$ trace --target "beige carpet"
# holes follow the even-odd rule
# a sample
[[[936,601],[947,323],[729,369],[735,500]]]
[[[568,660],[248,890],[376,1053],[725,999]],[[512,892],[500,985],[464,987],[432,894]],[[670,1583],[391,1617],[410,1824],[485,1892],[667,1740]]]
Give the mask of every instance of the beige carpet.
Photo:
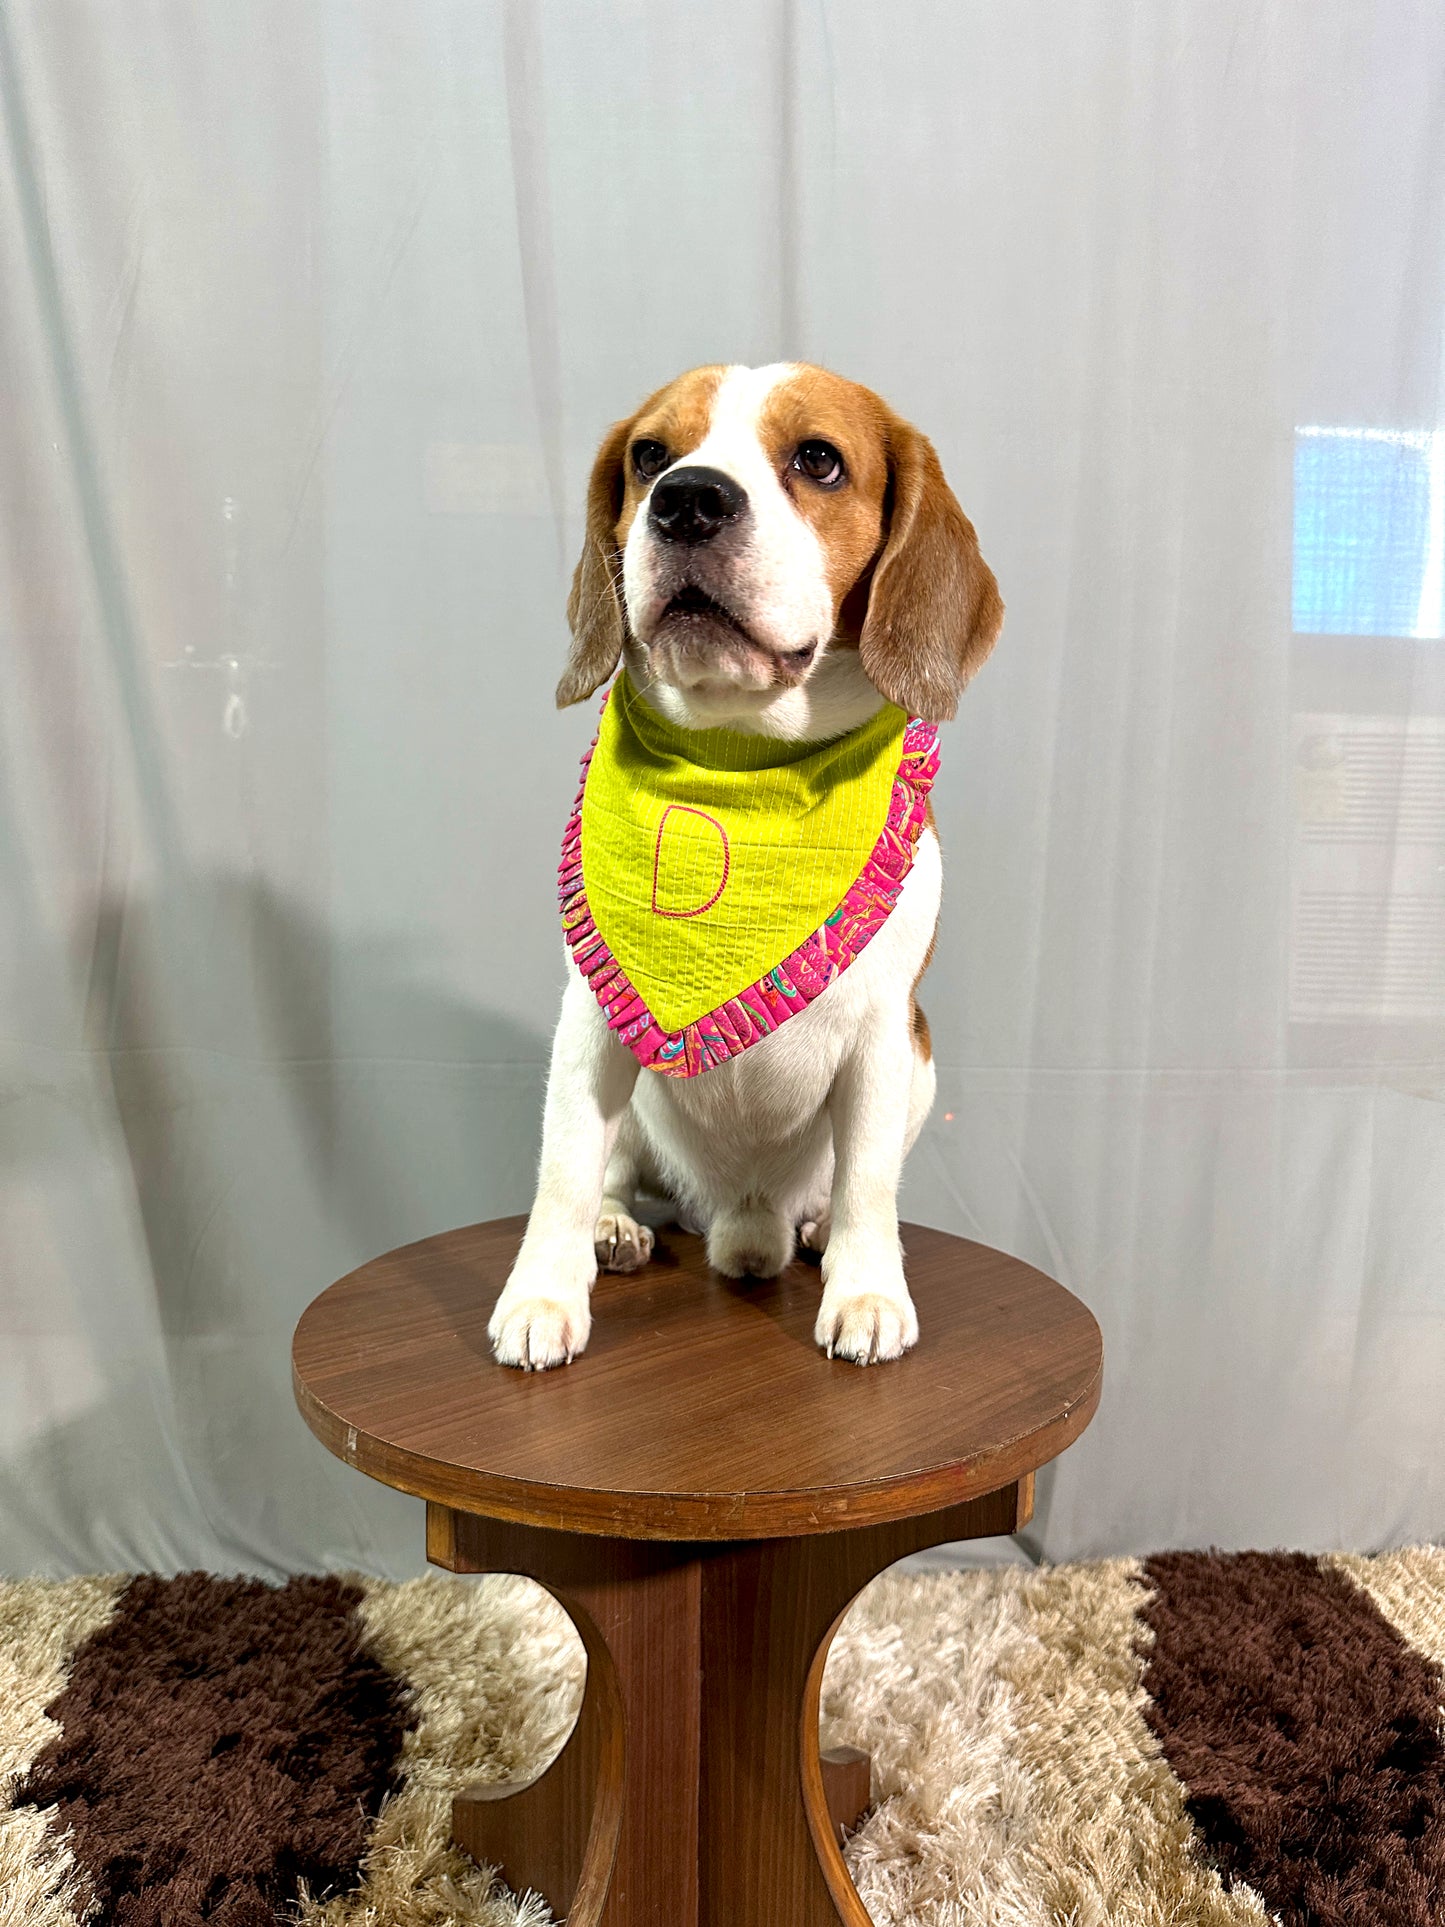
[[[1321,1922],[1417,1927],[1445,1920],[1445,1551],[1426,1549],[1366,1560],[1190,1555],[1040,1570],[886,1576],[862,1596],[837,1638],[824,1685],[824,1742],[861,1745],[874,1761],[874,1809],[847,1849],[858,1889],[878,1927],[1170,1927]],[[195,1575],[179,1581],[0,1582],[0,1919],[6,1927],[182,1927],[191,1919],[236,1927],[284,1917],[308,1927],[540,1927],[546,1910],[507,1893],[446,1845],[451,1792],[479,1778],[525,1779],[541,1768],[569,1729],[581,1687],[581,1645],[548,1596],[518,1580],[296,1581],[282,1591]],[[175,1749],[169,1792],[140,1783],[170,1747]]]

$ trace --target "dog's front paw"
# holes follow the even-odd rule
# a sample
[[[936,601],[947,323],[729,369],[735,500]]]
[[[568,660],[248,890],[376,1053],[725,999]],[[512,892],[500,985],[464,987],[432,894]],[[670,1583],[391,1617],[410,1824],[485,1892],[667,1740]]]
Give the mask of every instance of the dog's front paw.
[[[651,1257],[655,1235],[650,1227],[640,1224],[622,1210],[604,1211],[597,1221],[594,1236],[595,1253],[599,1268],[606,1271],[626,1274],[640,1269]]]
[[[588,1344],[591,1322],[587,1288],[566,1290],[558,1285],[554,1275],[540,1280],[533,1268],[518,1266],[498,1300],[487,1328],[497,1362],[524,1370],[543,1370],[568,1363]]]
[[[814,1338],[830,1357],[842,1358],[861,1365],[898,1359],[918,1341],[918,1323],[915,1309],[905,1285],[889,1291],[853,1291],[830,1284],[825,1290],[815,1326]]]
[[[809,1219],[800,1224],[798,1231],[798,1241],[803,1248],[817,1255],[826,1253],[830,1231],[830,1219],[825,1214],[815,1219]]]

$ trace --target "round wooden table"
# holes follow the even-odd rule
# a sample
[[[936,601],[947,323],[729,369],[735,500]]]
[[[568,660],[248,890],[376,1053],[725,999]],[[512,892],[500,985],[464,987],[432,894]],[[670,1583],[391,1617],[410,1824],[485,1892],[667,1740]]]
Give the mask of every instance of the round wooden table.
[[[526,1573],[555,1593],[576,1623],[588,1653],[587,1683],[575,1731],[550,1767],[528,1787],[481,1785],[454,1802],[453,1839],[521,1890],[534,1887],[572,1927],[868,1927],[838,1844],[868,1802],[866,1758],[818,1752],[818,1690],[832,1632],[862,1585],[901,1556],[943,1542],[1013,1531],[1030,1517],[1033,1473],[1079,1436],[1098,1405],[1103,1357],[1098,1325],[1077,1298],[1026,1264],[986,1247],[913,1225],[903,1227],[906,1266],[923,1336],[904,1361],[865,1369],[823,1357],[811,1340],[820,1289],[816,1268],[798,1261],[773,1283],[732,1282],[709,1271],[699,1239],[668,1228],[641,1273],[598,1280],[589,1350],[563,1370],[527,1375],[494,1364],[485,1329],[525,1227],[520,1216],[434,1236],[369,1263],[323,1292],[301,1318],[292,1347],[296,1401],[313,1432],[347,1464],[427,1502],[427,1557],[450,1571]]]

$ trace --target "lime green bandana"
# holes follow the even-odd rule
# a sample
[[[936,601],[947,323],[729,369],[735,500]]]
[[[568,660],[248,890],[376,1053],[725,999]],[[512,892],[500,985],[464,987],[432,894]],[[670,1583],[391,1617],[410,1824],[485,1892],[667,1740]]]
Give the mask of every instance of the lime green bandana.
[[[937,762],[936,730],[889,704],[850,734],[827,743],[791,743],[724,729],[696,731],[668,723],[638,697],[624,672],[609,693],[564,842],[559,877],[564,933],[610,1024],[646,1066],[675,1075],[694,1075],[750,1046],[804,1007],[846,968],[891,913],[911,864]]]

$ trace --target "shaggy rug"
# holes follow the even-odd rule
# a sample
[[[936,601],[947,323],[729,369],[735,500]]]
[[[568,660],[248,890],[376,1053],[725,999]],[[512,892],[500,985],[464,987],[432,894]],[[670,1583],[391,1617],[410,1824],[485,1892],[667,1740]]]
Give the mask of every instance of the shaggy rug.
[[[874,1807],[847,1847],[852,1874],[878,1927],[1305,1927],[1421,1927],[1445,1921],[1445,1549],[1423,1549],[1369,1559],[1187,1554],[1052,1569],[886,1576],[864,1593],[836,1639],[824,1686],[824,1743],[863,1746],[872,1756]],[[7,1927],[273,1927],[540,1927],[548,1916],[535,1899],[515,1897],[446,1844],[451,1792],[480,1778],[527,1779],[554,1753],[576,1712],[581,1645],[551,1599],[523,1581],[295,1579],[284,1587],[195,1575],[0,1583],[0,1921]]]

